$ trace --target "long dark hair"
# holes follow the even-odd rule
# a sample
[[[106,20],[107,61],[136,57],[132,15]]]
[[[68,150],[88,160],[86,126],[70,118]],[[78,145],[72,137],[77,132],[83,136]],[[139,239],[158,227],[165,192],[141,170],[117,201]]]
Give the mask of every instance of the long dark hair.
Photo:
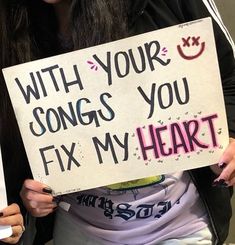
[[[35,59],[42,58],[64,52],[60,48],[60,42],[58,36],[58,27],[55,14],[53,10],[53,6],[40,0],[0,0],[0,64],[2,68],[20,63],[27,62]],[[71,33],[69,51],[87,47],[111,41],[128,36],[127,19],[127,0],[71,0],[69,13]],[[0,140],[5,165],[9,166],[6,181],[19,171],[22,167],[27,168],[24,164],[27,160],[26,156],[14,114],[4,80],[1,73],[0,78]],[[17,191],[18,192],[24,177],[21,176],[22,180],[19,184]],[[25,175],[29,174],[29,169],[27,169]]]
[[[11,4],[7,4],[10,9],[8,29],[9,29],[8,36],[10,35],[11,39],[11,63],[20,63],[39,58],[53,55],[58,53],[58,28],[55,14],[52,5],[46,3],[41,0],[13,0],[4,0],[10,2],[14,2]],[[70,7],[69,16],[71,32],[71,49],[74,50],[83,48],[119,39],[127,36],[127,0],[71,0]]]

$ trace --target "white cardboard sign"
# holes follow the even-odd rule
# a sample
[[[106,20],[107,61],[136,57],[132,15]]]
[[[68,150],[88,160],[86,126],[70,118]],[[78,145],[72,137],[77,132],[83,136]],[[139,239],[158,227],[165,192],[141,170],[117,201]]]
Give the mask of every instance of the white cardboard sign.
[[[52,187],[56,195],[77,191],[150,176],[188,169],[196,168],[216,163],[228,142],[228,134],[221,83],[211,19],[207,18],[156,31],[85,49],[7,68],[3,70],[6,81],[21,132],[34,178],[47,184]]]

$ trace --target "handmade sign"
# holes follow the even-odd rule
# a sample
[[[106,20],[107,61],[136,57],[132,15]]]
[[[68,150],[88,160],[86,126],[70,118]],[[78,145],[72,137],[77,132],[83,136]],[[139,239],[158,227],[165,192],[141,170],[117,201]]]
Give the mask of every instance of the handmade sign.
[[[34,178],[49,185],[57,195],[139,178],[209,165],[217,162],[228,142],[227,124],[211,19],[207,18],[172,27],[81,50],[7,68],[3,70]]]
[[[5,181],[3,169],[2,163],[1,148],[0,146],[0,211],[5,208],[7,207],[7,201],[6,192]],[[11,236],[12,234],[12,230],[11,226],[0,226],[0,239],[3,239]]]

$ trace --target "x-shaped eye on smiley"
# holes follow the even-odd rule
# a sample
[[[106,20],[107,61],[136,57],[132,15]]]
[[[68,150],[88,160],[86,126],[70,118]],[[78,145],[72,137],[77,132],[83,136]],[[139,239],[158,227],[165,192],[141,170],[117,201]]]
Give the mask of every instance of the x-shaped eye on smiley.
[[[205,48],[205,42],[200,42],[200,36],[195,37],[197,36],[190,37],[190,36],[186,38],[182,38],[183,44],[182,47],[178,45],[177,46],[178,51],[181,57],[187,60],[191,60],[197,58],[204,52]],[[187,55],[184,53],[182,48],[188,48],[192,46],[198,46],[201,45],[201,47],[198,53],[194,55]]]
[[[187,38],[182,38],[183,43],[183,47],[187,47],[185,46],[190,47],[191,46],[189,40],[190,42],[191,37],[190,36]],[[199,44],[199,42],[200,36],[196,37],[192,37],[192,46],[196,46],[194,45],[198,46]]]

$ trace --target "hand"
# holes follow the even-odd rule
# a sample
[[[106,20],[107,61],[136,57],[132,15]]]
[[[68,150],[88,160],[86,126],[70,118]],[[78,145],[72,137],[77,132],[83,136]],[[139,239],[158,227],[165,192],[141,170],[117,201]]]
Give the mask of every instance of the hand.
[[[218,178],[215,179],[214,184],[216,186],[234,186],[235,184],[235,139],[231,138],[230,137],[230,142],[228,146],[224,152],[221,158],[217,168],[219,167],[220,169]]]
[[[23,223],[23,218],[21,214],[19,206],[17,204],[13,204],[4,209],[0,212],[0,225],[3,226],[10,225],[12,228],[13,233],[11,237],[0,240],[6,243],[12,244],[16,244],[18,242],[22,235],[25,229]]]
[[[56,202],[53,200],[55,200],[52,195],[52,191],[49,187],[44,184],[41,183],[34,180],[29,179],[24,181],[24,183],[20,193],[21,198],[26,208],[32,216],[37,217],[41,217],[45,216],[54,211],[54,210],[57,206]]]

